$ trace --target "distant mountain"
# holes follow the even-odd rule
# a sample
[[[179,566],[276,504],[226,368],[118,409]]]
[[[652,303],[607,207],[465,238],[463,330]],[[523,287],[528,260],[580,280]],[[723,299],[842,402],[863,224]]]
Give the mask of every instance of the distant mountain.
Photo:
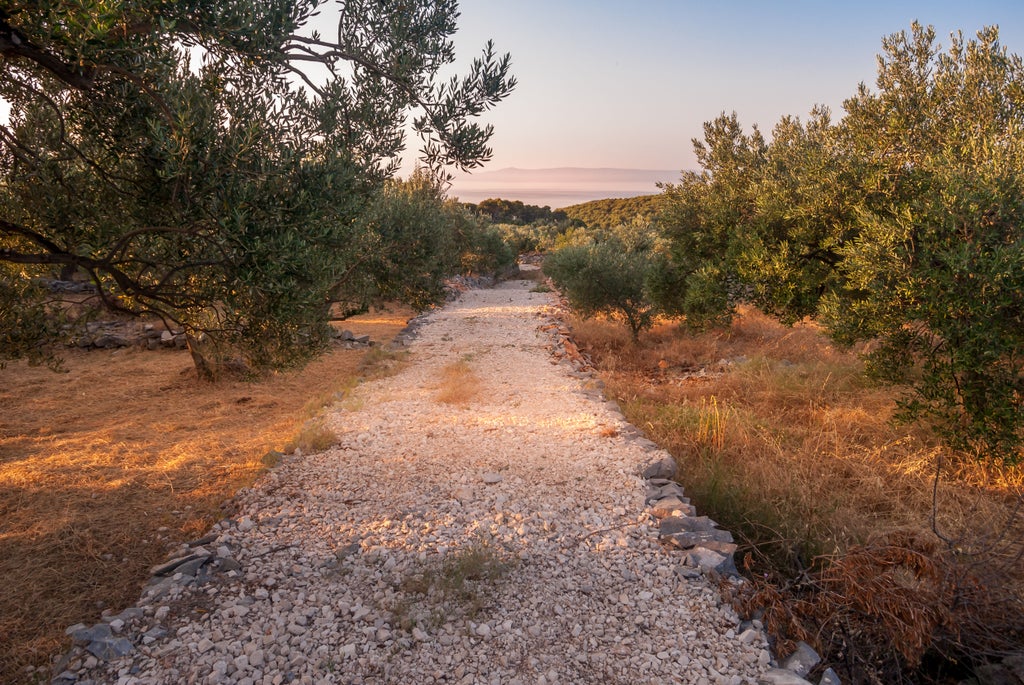
[[[509,200],[519,200],[527,204],[559,208],[599,199],[635,197],[659,192],[656,184],[660,182],[677,182],[681,173],[677,170],[662,170],[603,168],[576,168],[520,169],[515,167],[460,175],[454,179],[449,194],[465,202],[477,203],[488,198],[501,198]]]

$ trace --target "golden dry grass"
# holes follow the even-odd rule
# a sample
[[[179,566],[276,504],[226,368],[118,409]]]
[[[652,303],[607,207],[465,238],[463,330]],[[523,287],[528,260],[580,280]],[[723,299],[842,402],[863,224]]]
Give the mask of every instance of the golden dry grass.
[[[482,382],[466,358],[447,365],[442,369],[440,379],[437,385],[435,397],[438,402],[460,406],[468,405],[478,396],[482,388]]]
[[[1018,512],[1024,490],[1024,468],[983,465],[947,452],[931,432],[921,427],[893,424],[896,390],[871,384],[863,376],[858,351],[837,350],[813,323],[787,328],[755,310],[743,309],[731,328],[694,335],[683,334],[675,325],[664,324],[644,335],[640,345],[631,345],[627,330],[602,320],[572,321],[573,335],[581,350],[589,354],[630,421],[677,457],[679,479],[700,509],[740,535],[759,568],[806,567],[841,558],[859,546],[897,538],[938,540],[932,525],[948,540],[937,547],[971,565],[970,575],[985,571],[985,582],[999,583],[1007,601],[1024,609],[1024,565],[1020,558],[1024,524]],[[943,465],[936,491],[935,477],[940,459]]]
[[[149,568],[165,556],[170,546],[199,536],[224,514],[222,506],[240,488],[251,484],[270,460],[263,457],[300,433],[304,421],[335,399],[361,373],[364,351],[335,349],[299,371],[275,374],[258,382],[224,381],[213,386],[197,380],[187,353],[166,351],[68,352],[65,375],[14,363],[0,373],[0,588],[0,682],[32,682],[25,667],[41,666],[65,645],[63,630],[72,623],[97,621],[103,608],[119,609],[135,603]],[[401,330],[412,311],[397,309],[350,319],[345,326],[382,344]]]

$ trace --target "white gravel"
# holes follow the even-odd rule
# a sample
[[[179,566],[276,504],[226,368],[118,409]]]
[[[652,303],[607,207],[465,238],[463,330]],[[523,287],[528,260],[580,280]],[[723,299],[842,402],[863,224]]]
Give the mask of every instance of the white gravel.
[[[458,301],[430,315],[410,348],[410,362],[399,375],[363,384],[328,416],[341,442],[322,454],[288,457],[252,489],[241,493],[239,515],[216,526],[217,540],[206,545],[211,554],[229,551],[241,569],[215,575],[213,582],[139,603],[145,612],[139,631],[161,626],[168,635],[139,641],[134,654],[76,673],[80,681],[131,683],[631,683],[755,684],[769,660],[763,636],[740,632],[738,620],[705,577],[685,577],[681,556],[662,547],[645,504],[645,486],[637,473],[659,455],[624,433],[625,420],[566,363],[551,358],[547,294],[530,292],[530,282],[511,281],[491,290],[470,290]],[[482,382],[478,393],[463,407],[436,400],[443,368],[461,359]]]

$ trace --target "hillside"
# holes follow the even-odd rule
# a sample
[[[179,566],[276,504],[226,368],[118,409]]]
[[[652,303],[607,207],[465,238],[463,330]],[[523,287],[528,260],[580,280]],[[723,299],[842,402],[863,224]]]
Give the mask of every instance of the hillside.
[[[653,218],[659,210],[662,198],[661,194],[624,198],[609,198],[591,201],[566,207],[562,210],[570,219],[574,219],[584,222],[587,226],[595,228],[612,228],[619,225],[631,223],[638,215],[647,219]]]

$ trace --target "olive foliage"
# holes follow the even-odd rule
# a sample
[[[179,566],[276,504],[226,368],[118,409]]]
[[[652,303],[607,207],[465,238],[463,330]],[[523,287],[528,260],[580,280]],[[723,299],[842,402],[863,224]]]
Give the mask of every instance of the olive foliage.
[[[56,329],[39,278],[84,273],[107,308],[133,314],[153,313],[188,331],[193,346],[203,337],[218,349],[238,350],[256,365],[279,366],[302,360],[325,343],[332,301],[349,302],[365,290],[365,279],[353,277],[370,259],[367,249],[400,249],[372,260],[401,259],[406,251],[387,235],[367,235],[381,227],[368,217],[389,194],[384,182],[397,172],[407,119],[422,140],[421,162],[437,180],[446,178],[446,167],[471,168],[489,159],[491,129],[475,119],[514,89],[508,55],[498,57],[489,43],[463,78],[442,79],[440,73],[456,59],[452,42],[459,10],[454,0],[414,0],[399,4],[343,0],[330,4],[320,0],[188,0],[182,3],[159,0],[36,0],[5,5],[0,11],[0,96],[11,105],[10,121],[0,127],[0,320],[6,332],[2,357],[42,356]],[[313,18],[328,12],[335,28],[328,38],[312,30]]]
[[[863,84],[845,104],[845,117],[833,124],[827,110],[817,107],[806,122],[787,116],[775,126],[769,141],[756,129],[747,135],[733,113],[706,124],[704,141],[694,141],[701,169],[664,188],[665,208],[659,221],[670,242],[670,258],[657,277],[654,291],[663,307],[695,324],[723,321],[739,301],[751,302],[791,322],[815,315],[838,342],[876,341],[866,360],[872,375],[908,388],[901,405],[904,418],[929,420],[956,449],[994,460],[1018,460],[1024,433],[1024,320],[1024,69],[1020,58],[999,44],[997,28],[984,28],[970,41],[955,33],[945,51],[937,44],[934,30],[918,25],[884,39],[875,91]]]

